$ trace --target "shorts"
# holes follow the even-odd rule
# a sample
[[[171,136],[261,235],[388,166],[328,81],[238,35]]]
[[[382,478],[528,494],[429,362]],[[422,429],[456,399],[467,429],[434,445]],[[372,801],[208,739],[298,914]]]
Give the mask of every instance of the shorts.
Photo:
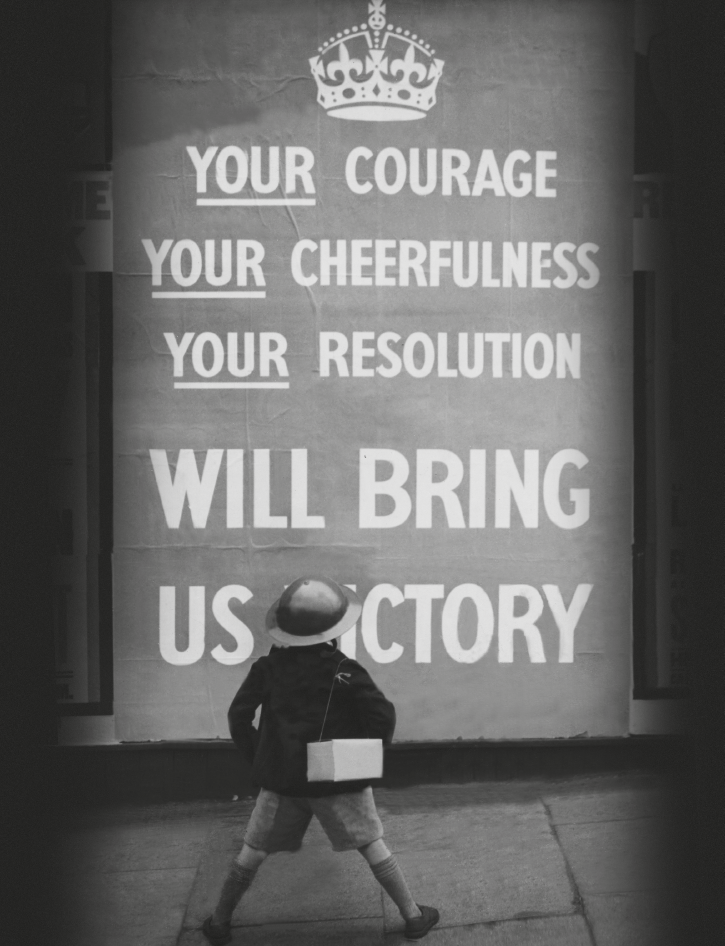
[[[299,850],[314,813],[332,845],[333,851],[346,851],[365,846],[383,837],[383,826],[377,813],[371,786],[359,791],[322,797],[295,797],[283,796],[266,789],[261,789],[243,840],[251,847],[271,854],[282,851],[293,852]]]

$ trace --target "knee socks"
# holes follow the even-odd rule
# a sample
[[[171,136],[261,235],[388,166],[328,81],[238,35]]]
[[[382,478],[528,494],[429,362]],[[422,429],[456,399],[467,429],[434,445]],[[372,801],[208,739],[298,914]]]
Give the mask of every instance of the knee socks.
[[[395,903],[404,919],[411,919],[421,915],[420,910],[412,897],[401,869],[394,855],[391,854],[388,858],[370,866],[374,876]],[[217,905],[212,916],[212,921],[215,926],[229,925],[234,910],[242,897],[253,881],[257,870],[243,867],[235,861],[232,865],[222,888]]]
[[[243,894],[250,886],[256,874],[256,869],[251,869],[241,866],[236,860],[231,867],[222,888],[217,905],[212,917],[212,922],[215,926],[228,925],[231,921],[232,915]]]
[[[395,903],[404,919],[408,920],[420,916],[421,912],[411,895],[401,869],[394,855],[391,854],[388,858],[375,864],[370,865],[373,873],[377,880]]]

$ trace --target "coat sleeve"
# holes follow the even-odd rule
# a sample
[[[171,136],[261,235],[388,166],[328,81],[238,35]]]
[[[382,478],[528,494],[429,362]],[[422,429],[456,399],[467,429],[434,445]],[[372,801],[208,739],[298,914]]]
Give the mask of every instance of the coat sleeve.
[[[247,676],[235,696],[228,711],[228,720],[231,737],[250,765],[253,760],[258,740],[258,730],[252,725],[258,707],[262,704],[266,691],[266,676],[261,660],[257,660],[251,667]]]
[[[386,746],[391,743],[396,723],[396,712],[393,703],[388,700],[374,682],[366,670],[356,662],[350,661],[349,665],[351,674],[350,682],[359,718],[366,730],[367,738],[380,738]],[[344,672],[347,665],[343,664],[341,668]]]

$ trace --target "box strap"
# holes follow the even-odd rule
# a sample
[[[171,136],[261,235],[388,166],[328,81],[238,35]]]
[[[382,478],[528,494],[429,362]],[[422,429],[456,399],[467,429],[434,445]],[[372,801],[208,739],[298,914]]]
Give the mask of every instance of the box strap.
[[[337,680],[339,668],[343,662],[349,658],[345,656],[336,666],[328,699],[318,742],[322,742],[322,736],[328,713],[335,681]]]

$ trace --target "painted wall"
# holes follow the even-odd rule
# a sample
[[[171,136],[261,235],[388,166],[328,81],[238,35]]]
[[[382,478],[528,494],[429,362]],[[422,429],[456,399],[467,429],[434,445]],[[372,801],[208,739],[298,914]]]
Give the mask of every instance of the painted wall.
[[[304,573],[323,573],[355,587],[366,602],[361,622],[343,641],[397,704],[399,740],[543,737],[626,733],[630,684],[632,6],[618,2],[282,2],[123,1],[114,10],[115,366],[115,707],[120,740],[227,737],[226,708],[254,658],[269,651],[263,615],[287,582]]]

